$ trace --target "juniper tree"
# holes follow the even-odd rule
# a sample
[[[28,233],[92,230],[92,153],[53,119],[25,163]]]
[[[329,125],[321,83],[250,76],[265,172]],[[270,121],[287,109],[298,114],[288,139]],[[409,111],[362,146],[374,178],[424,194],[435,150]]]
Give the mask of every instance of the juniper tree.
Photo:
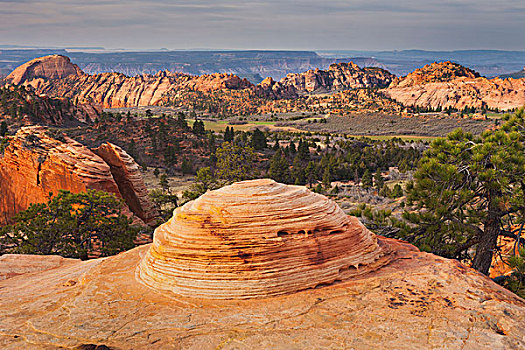
[[[131,225],[131,220],[121,213],[122,203],[112,194],[93,190],[89,190],[85,193],[76,194],[66,191],[61,191],[47,203],[39,204],[32,204],[28,209],[17,214],[14,218],[14,224],[5,226],[0,229],[0,254],[7,253],[38,254],[48,255],[57,254],[65,257],[87,259],[91,254],[95,253],[100,256],[108,256],[134,247],[133,241],[141,228]]]
[[[266,137],[264,133],[258,129],[255,129],[252,135],[250,144],[253,149],[258,150],[262,150],[266,148],[267,146],[267,141]]]

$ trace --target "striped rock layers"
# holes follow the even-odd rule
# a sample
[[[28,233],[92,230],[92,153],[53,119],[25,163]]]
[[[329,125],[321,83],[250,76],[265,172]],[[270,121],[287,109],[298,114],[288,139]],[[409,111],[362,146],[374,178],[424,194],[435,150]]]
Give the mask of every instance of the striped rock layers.
[[[156,230],[153,244],[137,268],[137,278],[154,289],[171,291],[184,296],[217,299],[241,299],[263,297],[289,293],[339,281],[374,270],[390,261],[389,249],[353,217],[349,217],[332,201],[303,187],[283,185],[267,179],[240,182],[205,194],[196,200],[176,209],[172,219]]]

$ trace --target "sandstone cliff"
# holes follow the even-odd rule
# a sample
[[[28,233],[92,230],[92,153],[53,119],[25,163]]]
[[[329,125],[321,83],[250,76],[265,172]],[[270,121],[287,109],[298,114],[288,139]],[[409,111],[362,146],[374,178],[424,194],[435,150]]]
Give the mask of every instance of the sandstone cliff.
[[[119,73],[105,73],[93,75],[84,74],[65,57],[55,55],[33,60],[21,66],[8,76],[7,80],[12,83],[30,86],[38,92],[57,97],[67,97],[77,104],[87,103],[99,105],[106,108],[158,105],[163,103],[168,99],[168,95],[176,95],[181,91],[194,91],[206,94],[216,91],[224,91],[246,90],[260,97],[267,98],[291,98],[310,93],[326,93],[364,87],[383,87],[388,85],[395,76],[380,68],[360,68],[352,62],[331,65],[328,70],[312,70],[298,74],[290,74],[276,83],[270,77],[257,86],[235,75],[220,73],[195,76],[187,74],[162,71],[154,75],[145,74],[133,77],[128,77]],[[61,67],[53,70],[46,67]]]
[[[498,78],[488,79],[480,76],[474,71],[451,62],[443,62],[425,66],[402,78],[395,79],[389,87],[382,91],[389,97],[407,106],[417,106],[427,108],[446,108],[450,107],[459,110],[465,107],[488,108],[504,110],[518,108],[525,105],[525,79],[502,79]]]
[[[271,80],[264,80],[260,85],[267,85],[271,86],[274,92],[285,91],[290,89],[299,95],[311,93],[325,93],[360,88],[379,88],[388,86],[396,76],[383,69],[372,67],[361,68],[352,62],[349,63],[331,64],[328,70],[322,70],[318,69],[296,74],[289,74],[278,82],[273,84]],[[278,93],[276,95],[283,95]]]
[[[156,243],[139,247],[113,257],[86,261],[22,255],[0,260],[0,346],[5,349],[99,348],[112,349],[275,349],[316,348],[375,349],[525,349],[525,301],[499,286],[486,277],[456,261],[421,252],[409,244],[372,235],[354,219],[347,219],[325,198],[291,187],[258,181],[238,184],[213,193],[177,212],[173,219],[155,232]],[[275,292],[279,288],[288,294],[249,300],[238,300],[245,291]],[[156,284],[143,284],[144,262],[152,269],[148,276],[156,276]],[[196,282],[189,286],[172,275],[177,272]],[[209,299],[222,292],[233,300]],[[228,287],[244,280],[240,293]],[[296,282],[304,273],[308,276],[304,285]],[[253,192],[262,186],[263,196],[259,199]],[[381,254],[388,258],[377,265]],[[188,286],[196,294],[184,293]],[[174,220],[184,225],[172,227]],[[157,259],[158,263],[150,264],[151,257]]]
[[[114,153],[111,160],[112,166],[83,145],[69,138],[58,134],[54,135],[44,127],[33,126],[21,128],[14,137],[9,140],[9,144],[0,157],[0,223],[7,223],[17,213],[28,208],[30,204],[46,202],[49,198],[49,192],[56,194],[61,189],[73,192],[81,192],[91,189],[105,191],[125,199],[127,205],[124,209],[124,213],[149,223],[156,215],[147,196],[140,187],[141,180],[136,170],[137,166],[131,158],[123,151],[110,145],[106,146]],[[117,181],[121,181],[124,194],[120,190]],[[119,175],[114,177],[111,170]],[[138,190],[132,194],[131,190]]]

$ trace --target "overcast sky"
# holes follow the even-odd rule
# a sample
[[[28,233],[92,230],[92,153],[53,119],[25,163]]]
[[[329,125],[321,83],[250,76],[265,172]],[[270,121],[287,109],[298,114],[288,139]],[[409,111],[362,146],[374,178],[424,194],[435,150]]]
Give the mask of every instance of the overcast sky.
[[[173,0],[46,0],[0,0],[0,44],[51,46],[102,46],[107,48],[150,49],[166,48],[171,49],[210,48],[241,49],[346,49],[363,50],[420,49],[446,50],[461,49],[492,49],[525,50],[525,0],[268,0],[264,1],[202,0],[185,1]]]

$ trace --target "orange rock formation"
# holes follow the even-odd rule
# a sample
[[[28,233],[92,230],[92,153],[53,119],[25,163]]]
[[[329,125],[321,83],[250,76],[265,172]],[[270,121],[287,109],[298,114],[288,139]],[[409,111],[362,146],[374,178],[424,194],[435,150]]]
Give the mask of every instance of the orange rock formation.
[[[364,87],[380,87],[387,86],[395,76],[380,68],[360,68],[352,62],[331,65],[328,70],[313,70],[298,74],[291,74],[277,82],[270,78],[255,86],[247,80],[231,74],[216,73],[199,76],[161,71],[154,75],[145,74],[133,77],[129,77],[119,73],[107,73],[92,75],[85,74],[66,57],[55,55],[33,60],[19,67],[8,76],[7,81],[17,84],[22,84],[33,87],[38,92],[57,97],[68,97],[76,103],[93,103],[105,108],[143,106],[163,104],[170,95],[177,95],[178,91],[195,91],[205,93],[224,90],[248,90],[260,97],[271,98],[291,98],[310,93],[331,92]],[[53,70],[46,67],[61,67]]]
[[[119,189],[119,193],[124,199],[126,203],[132,212],[146,223],[151,224],[155,223],[159,215],[149,199],[149,194],[139,169],[139,166],[132,157],[127,154],[124,150],[117,146],[108,142],[92,150],[99,156],[109,165],[111,173]]]
[[[490,79],[480,77],[478,73],[452,62],[444,62],[428,65],[409,74],[405,77],[394,80],[390,86],[382,91],[389,97],[407,106],[414,106],[435,108],[439,107],[446,108],[450,107],[460,110],[466,107],[473,107],[480,108],[485,107],[506,110],[522,107],[525,103],[525,79],[502,79],[498,78]]]
[[[79,76],[84,74],[80,68],[76,65],[71,63],[68,57],[60,55],[49,55],[51,56],[46,56],[32,60],[18,67],[6,77],[7,81],[16,85],[19,85],[27,81],[40,78],[47,79],[60,79],[72,76]]]
[[[46,128],[38,126],[22,127],[14,137],[9,140],[9,144],[0,158],[0,223],[6,223],[17,213],[28,208],[30,204],[46,202],[49,198],[50,191],[55,194],[62,189],[76,193],[92,189],[109,192],[123,198],[127,201],[133,198],[128,204],[131,212],[126,205],[124,212],[129,215],[133,215],[147,222],[151,222],[156,215],[148,198],[140,187],[141,180],[136,170],[138,166],[125,152],[116,146],[108,145],[101,147],[101,153],[108,157],[109,161],[113,166],[81,144],[67,137],[61,136],[53,136]],[[116,181],[120,182],[124,193],[120,193],[120,188]],[[136,193],[132,195],[130,191],[137,189]],[[103,151],[108,148],[112,151]],[[112,173],[116,173],[115,178]]]
[[[328,70],[310,70],[303,73],[295,74],[289,74],[278,82],[273,84],[271,80],[263,80],[260,85],[270,85],[274,91],[284,91],[290,89],[299,95],[311,93],[325,93],[360,88],[370,88],[387,87],[391,82],[396,77],[384,69],[371,67],[361,68],[352,62],[349,63],[331,64]]]
[[[282,185],[272,180],[264,179],[240,182],[208,193],[176,210],[171,220],[156,230],[153,244],[139,267],[138,277],[147,285],[160,290],[170,290],[178,295],[219,299],[263,297],[294,292],[370,272],[389,261],[388,247],[379,245],[376,239],[356,218],[349,217],[332,201],[303,187]]]

